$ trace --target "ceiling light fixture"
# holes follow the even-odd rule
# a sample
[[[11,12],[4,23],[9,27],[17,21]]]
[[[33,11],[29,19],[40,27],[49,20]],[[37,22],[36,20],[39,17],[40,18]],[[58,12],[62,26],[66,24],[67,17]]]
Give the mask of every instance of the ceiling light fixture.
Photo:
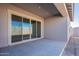
[[[39,6],[38,8],[40,9],[42,7]]]

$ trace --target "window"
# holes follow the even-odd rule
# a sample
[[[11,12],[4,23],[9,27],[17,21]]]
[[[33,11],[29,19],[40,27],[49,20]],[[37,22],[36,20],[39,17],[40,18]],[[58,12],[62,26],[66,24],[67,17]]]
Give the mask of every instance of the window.
[[[30,39],[30,20],[25,18],[23,18],[23,27],[22,25],[23,29],[23,40]]]
[[[12,42],[15,42],[23,40],[22,39],[22,17],[18,16],[12,15]]]
[[[31,18],[31,20],[23,17],[14,15],[12,13],[11,17],[12,15],[12,40],[10,41],[15,42],[16,42],[24,40],[28,40],[34,38],[40,38],[41,36],[41,22],[40,21],[32,20]]]
[[[41,37],[41,22],[37,21],[37,38]]]
[[[36,38],[36,21],[32,20],[31,22],[32,26],[32,31],[31,38]]]

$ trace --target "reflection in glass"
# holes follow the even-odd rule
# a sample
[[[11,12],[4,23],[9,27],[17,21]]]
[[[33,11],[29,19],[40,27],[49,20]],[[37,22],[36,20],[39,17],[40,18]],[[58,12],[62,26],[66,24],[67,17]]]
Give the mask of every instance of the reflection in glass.
[[[22,39],[22,20],[20,19],[23,19],[19,16],[12,15],[12,42],[15,42],[23,40]]]
[[[29,39],[30,37],[30,26],[31,28],[30,24],[30,20],[25,18],[23,18],[23,40]]]
[[[36,38],[36,22],[37,21],[31,20],[32,27],[32,31],[31,38]]]
[[[41,37],[41,22],[37,21],[37,38]]]
[[[41,36],[41,22],[33,20],[30,21],[30,19],[19,17],[21,16],[11,15],[12,17],[12,42],[16,42],[29,39],[32,38],[40,38]]]

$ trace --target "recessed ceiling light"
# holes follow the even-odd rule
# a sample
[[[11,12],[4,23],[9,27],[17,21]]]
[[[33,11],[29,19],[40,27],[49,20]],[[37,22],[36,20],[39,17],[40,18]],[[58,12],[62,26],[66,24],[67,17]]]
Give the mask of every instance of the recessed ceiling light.
[[[38,8],[40,9],[42,7],[39,6]]]
[[[48,15],[48,11],[46,14]]]

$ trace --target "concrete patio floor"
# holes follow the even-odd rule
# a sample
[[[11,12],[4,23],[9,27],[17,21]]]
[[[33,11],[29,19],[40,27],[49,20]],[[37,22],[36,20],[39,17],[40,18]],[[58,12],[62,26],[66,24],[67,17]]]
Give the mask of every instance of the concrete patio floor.
[[[60,55],[61,52],[65,44],[65,42],[57,41],[50,40],[46,39],[41,39],[39,40],[28,42],[21,44],[7,47],[3,48],[0,48],[0,55],[5,56],[3,55],[10,56],[56,56]]]

